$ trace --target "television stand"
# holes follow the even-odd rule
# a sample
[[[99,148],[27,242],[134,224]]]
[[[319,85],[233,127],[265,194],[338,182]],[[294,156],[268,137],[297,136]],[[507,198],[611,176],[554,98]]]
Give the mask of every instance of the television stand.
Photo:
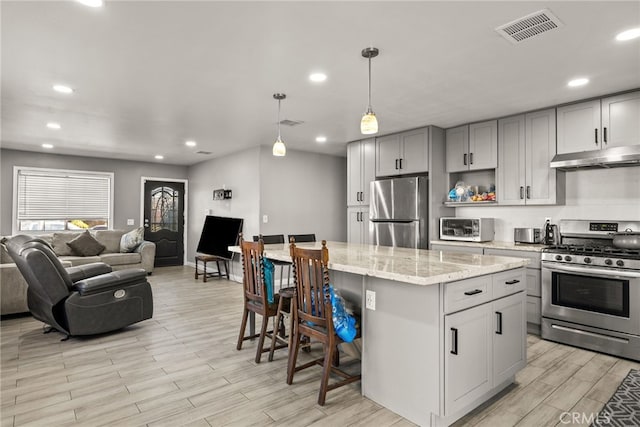
[[[211,255],[195,255],[195,279],[198,279],[199,275],[203,275],[203,282],[207,282],[207,277],[216,277],[221,278],[226,275],[227,280],[229,280],[229,270],[228,259],[219,256]],[[215,262],[217,267],[217,271],[211,272],[207,272],[207,262]],[[203,273],[198,274],[198,263],[199,261],[203,263]],[[220,268],[220,262],[223,263],[226,274],[223,275]]]

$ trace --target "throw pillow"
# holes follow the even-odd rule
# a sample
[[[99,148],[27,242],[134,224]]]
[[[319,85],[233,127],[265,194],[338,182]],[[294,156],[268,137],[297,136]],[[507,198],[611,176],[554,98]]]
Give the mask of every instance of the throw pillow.
[[[122,235],[120,243],[120,252],[125,253],[134,251],[144,240],[144,227],[140,227]]]
[[[83,233],[66,244],[71,248],[71,249],[75,255],[82,256],[95,256],[99,254],[104,251],[105,247],[92,236],[87,229],[87,231]]]
[[[67,243],[81,235],[83,233],[73,232],[65,232],[61,233],[54,233],[52,239],[52,246],[54,251],[57,256],[70,256],[74,254],[71,248],[67,244]]]

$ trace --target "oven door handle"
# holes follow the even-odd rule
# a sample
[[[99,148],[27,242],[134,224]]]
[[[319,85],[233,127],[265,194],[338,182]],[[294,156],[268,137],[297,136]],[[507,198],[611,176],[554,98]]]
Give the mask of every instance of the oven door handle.
[[[632,271],[618,270],[613,270],[590,267],[574,266],[560,264],[546,261],[541,261],[542,268],[554,272],[565,273],[594,274],[610,278],[630,279],[636,278],[640,278],[640,271],[636,272]]]

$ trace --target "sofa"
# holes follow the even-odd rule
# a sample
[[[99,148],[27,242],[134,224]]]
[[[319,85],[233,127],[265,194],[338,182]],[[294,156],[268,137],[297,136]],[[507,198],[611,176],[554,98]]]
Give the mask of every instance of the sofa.
[[[98,255],[92,256],[80,256],[74,253],[68,243],[84,232],[60,232],[36,235],[51,246],[54,252],[65,267],[78,266],[95,262],[103,262],[109,265],[114,271],[132,268],[142,268],[150,275],[153,271],[156,248],[154,242],[144,241],[130,252],[120,252],[121,237],[127,232],[123,230],[99,230],[90,232],[92,236],[106,248]],[[29,312],[27,304],[27,283],[8,253],[4,244],[0,244],[0,315]]]

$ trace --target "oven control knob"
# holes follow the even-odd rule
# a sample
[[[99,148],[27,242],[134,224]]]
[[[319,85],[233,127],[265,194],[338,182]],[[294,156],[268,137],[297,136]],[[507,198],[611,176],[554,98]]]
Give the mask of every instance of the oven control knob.
[[[568,262],[572,260],[572,257],[567,255],[567,256],[564,257],[564,260]]]
[[[617,266],[622,267],[624,266],[624,262],[621,260],[617,260],[616,263]]]
[[[604,263],[607,265],[612,265],[612,260],[610,259],[605,259]]]
[[[557,261],[560,261],[564,258],[560,255],[556,255],[555,258]]]
[[[587,257],[584,258],[584,263],[589,264],[592,262],[591,258]]]

